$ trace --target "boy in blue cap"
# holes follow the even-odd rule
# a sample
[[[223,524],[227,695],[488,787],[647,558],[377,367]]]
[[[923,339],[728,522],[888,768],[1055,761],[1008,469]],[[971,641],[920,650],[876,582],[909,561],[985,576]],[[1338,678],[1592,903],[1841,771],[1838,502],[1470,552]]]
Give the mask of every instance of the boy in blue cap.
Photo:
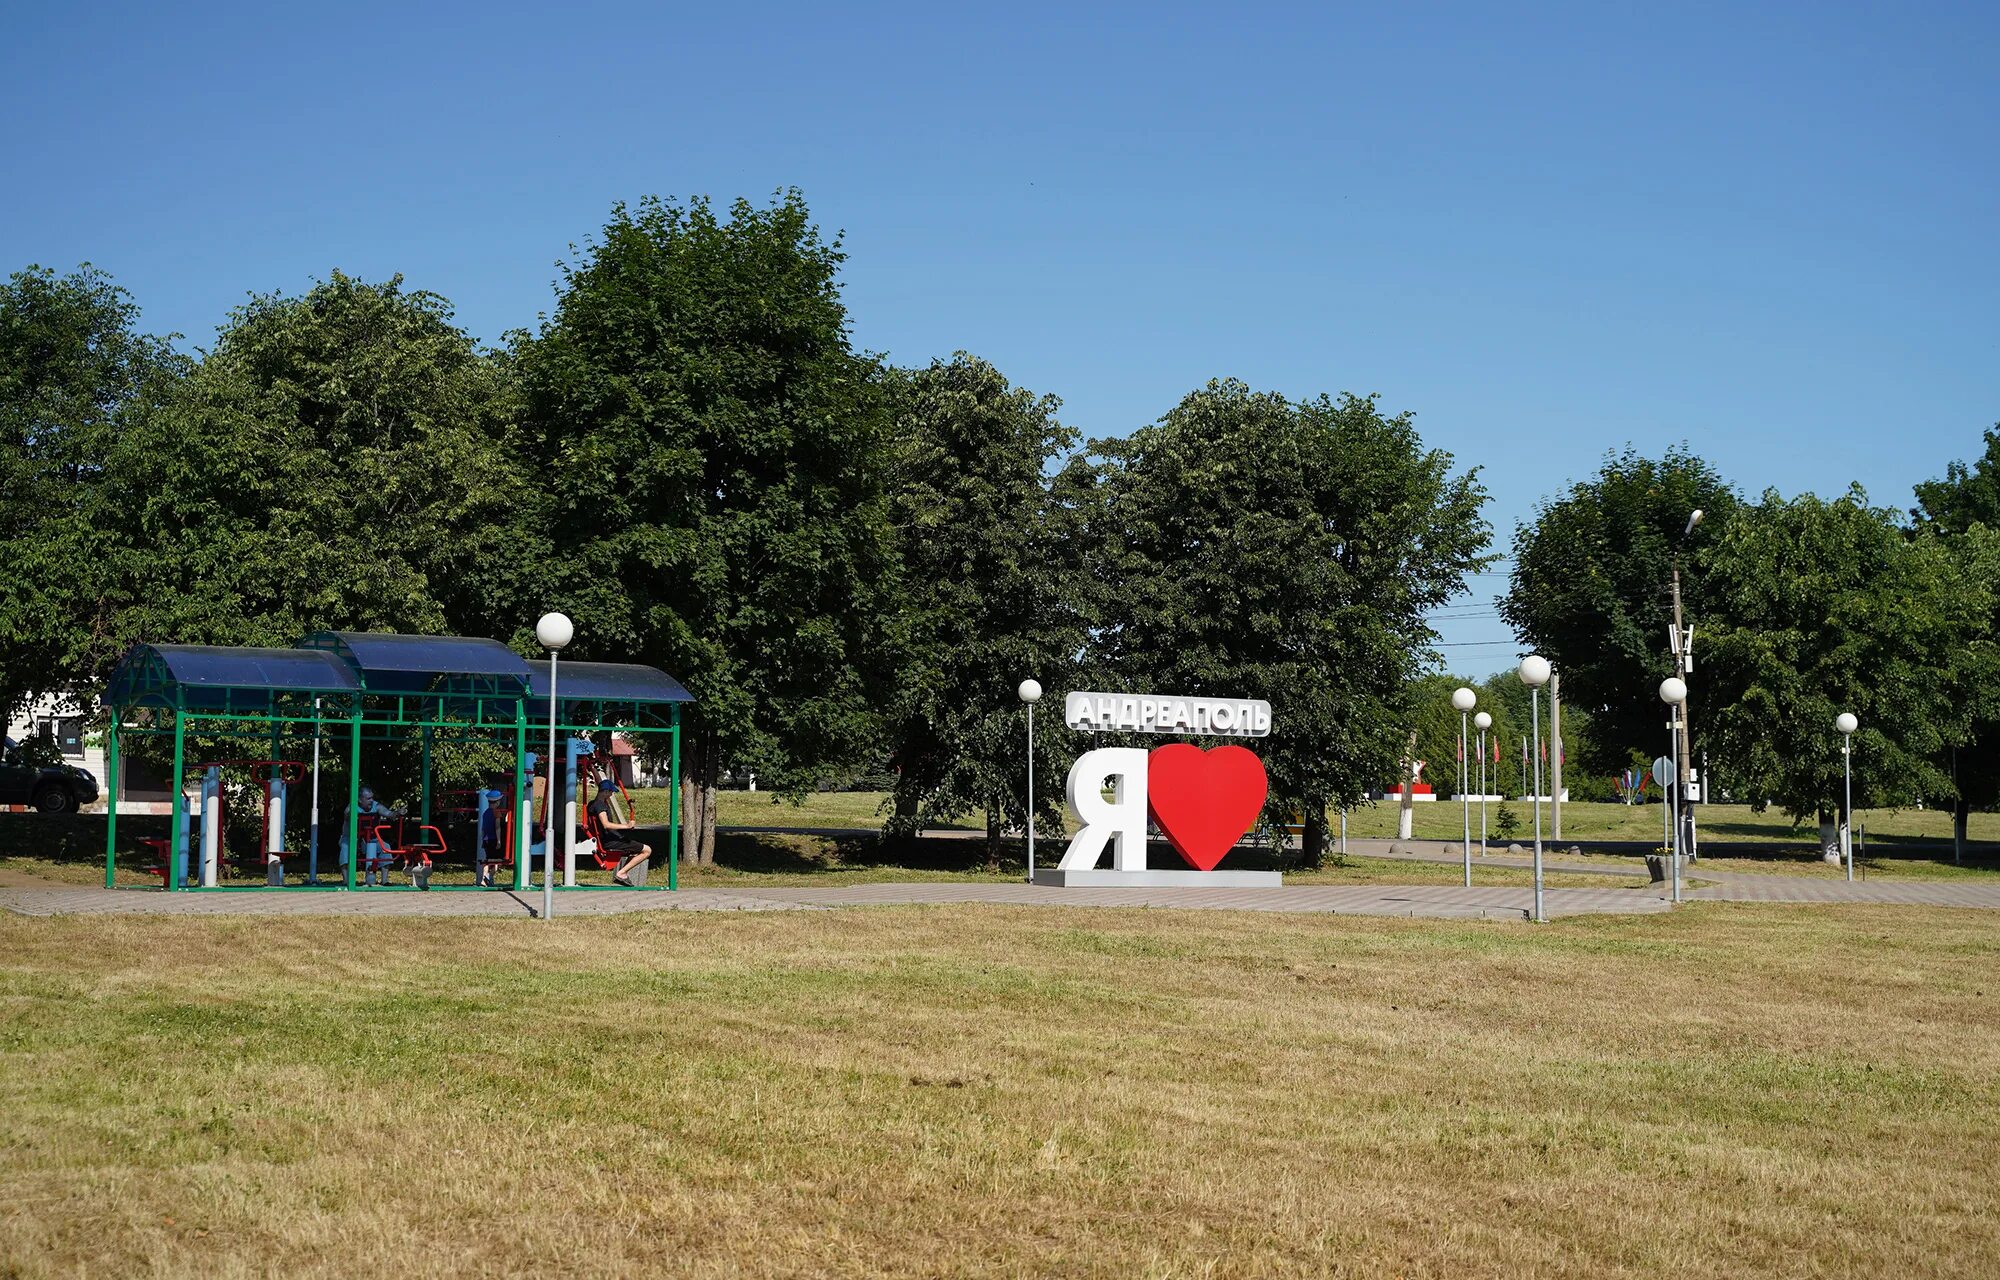
[[[620,856],[620,861],[613,874],[614,883],[626,887],[634,887],[627,876],[634,867],[644,864],[650,857],[652,849],[629,834],[637,825],[633,818],[619,816],[615,801],[617,797],[617,783],[608,777],[599,779],[597,796],[588,804],[588,812],[594,821],[600,849]]]

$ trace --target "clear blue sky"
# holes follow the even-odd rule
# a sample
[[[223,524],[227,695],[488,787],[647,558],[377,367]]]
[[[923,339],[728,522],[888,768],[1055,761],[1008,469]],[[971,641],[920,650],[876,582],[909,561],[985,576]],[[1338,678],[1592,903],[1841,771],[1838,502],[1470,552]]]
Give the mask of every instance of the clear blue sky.
[[[850,248],[846,292],[858,342],[907,364],[966,348],[1035,390],[1058,393],[1087,436],[1127,432],[1212,375],[1299,395],[1354,390],[1415,413],[1427,440],[1484,469],[1502,550],[1533,503],[1629,440],[1651,451],[1683,438],[1746,489],[1838,491],[1860,478],[1880,502],[1906,506],[1911,484],[1972,453],[2000,406],[2000,5],[1732,7],[1330,6],[1068,7],[920,5],[35,6],[0,11],[0,269],[94,261],[135,292],[149,325],[202,344],[247,291],[300,291],[333,268],[441,292],[488,342],[548,309],[556,257],[601,225],[611,202],[650,193],[756,197],[795,184]],[[1480,614],[1497,577],[1443,620],[1453,664],[1478,673],[1508,664],[1504,627]]]

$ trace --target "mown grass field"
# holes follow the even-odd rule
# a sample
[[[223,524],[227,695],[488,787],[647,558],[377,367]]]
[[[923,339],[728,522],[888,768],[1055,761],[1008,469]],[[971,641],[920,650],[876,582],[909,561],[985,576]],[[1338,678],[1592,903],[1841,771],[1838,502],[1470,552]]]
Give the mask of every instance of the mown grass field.
[[[880,829],[885,792],[812,793],[796,804],[765,792],[724,791],[718,793],[718,823],[725,826],[851,828]],[[1657,841],[1661,834],[1660,806],[1573,802],[1561,806],[1564,839]],[[1794,842],[1809,848],[1817,839],[1816,826],[1796,826],[1775,808],[1759,814],[1746,805],[1714,805],[1698,808],[1705,842]],[[1856,810],[1856,822],[1870,840],[1904,843],[1939,842],[1950,848],[1951,815],[1935,810],[1863,810]],[[1413,805],[1413,838],[1440,840],[1460,838],[1463,820],[1460,805],[1449,800]],[[1353,809],[1348,816],[1349,835],[1360,838],[1390,838],[1397,833],[1398,808],[1393,803],[1376,802]],[[1977,844],[2000,845],[2000,812],[1970,814],[1968,838]],[[636,793],[645,821],[665,823],[667,798],[665,790],[643,790]],[[1516,840],[1532,834],[1532,807],[1515,799],[1506,803],[1519,822]],[[1499,803],[1489,803],[1487,810],[1489,837],[1498,841]],[[983,815],[975,813],[952,825],[983,830]],[[1552,806],[1544,806],[1545,836],[1552,831]],[[1478,805],[1471,806],[1476,838]]]
[[[2000,1236],[2000,915],[1888,908],[1794,909],[1702,905],[1675,914],[1523,926],[1224,913],[934,908],[513,921],[0,917],[0,1275],[130,1275],[1249,1276],[1992,1275]]]

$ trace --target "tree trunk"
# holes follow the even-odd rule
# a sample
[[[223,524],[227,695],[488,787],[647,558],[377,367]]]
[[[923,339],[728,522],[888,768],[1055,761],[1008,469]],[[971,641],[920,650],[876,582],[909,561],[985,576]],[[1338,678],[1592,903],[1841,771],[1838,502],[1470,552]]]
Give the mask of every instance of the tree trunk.
[[[1966,838],[1970,806],[1968,801],[1961,797],[1954,802],[1953,826],[1954,836],[1954,860],[1962,860],[1963,850]]]
[[[1002,828],[998,803],[989,806],[987,811],[986,850],[988,868],[998,870]]]
[[[1841,865],[1843,861],[1842,848],[1839,835],[1839,827],[1836,816],[1822,811],[1818,818],[1819,838],[1822,858],[1825,862],[1836,865]]]
[[[1307,869],[1319,869],[1323,864],[1326,835],[1326,822],[1323,805],[1308,804],[1304,817],[1301,850],[1301,865]]]
[[[712,736],[697,733],[689,736],[683,758],[681,832],[683,864],[697,866],[712,865],[714,861],[716,830],[715,810],[719,761]]]

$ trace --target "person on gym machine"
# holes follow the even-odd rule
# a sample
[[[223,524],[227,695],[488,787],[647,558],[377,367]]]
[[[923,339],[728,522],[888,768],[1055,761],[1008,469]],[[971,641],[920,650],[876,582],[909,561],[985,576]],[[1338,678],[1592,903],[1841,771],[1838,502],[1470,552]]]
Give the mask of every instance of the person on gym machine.
[[[587,806],[597,831],[599,848],[621,857],[613,876],[614,883],[626,887],[635,887],[627,877],[633,868],[644,864],[651,857],[651,849],[630,834],[638,825],[633,817],[620,818],[616,807],[617,785],[613,779],[607,777],[599,780],[597,796]]]

